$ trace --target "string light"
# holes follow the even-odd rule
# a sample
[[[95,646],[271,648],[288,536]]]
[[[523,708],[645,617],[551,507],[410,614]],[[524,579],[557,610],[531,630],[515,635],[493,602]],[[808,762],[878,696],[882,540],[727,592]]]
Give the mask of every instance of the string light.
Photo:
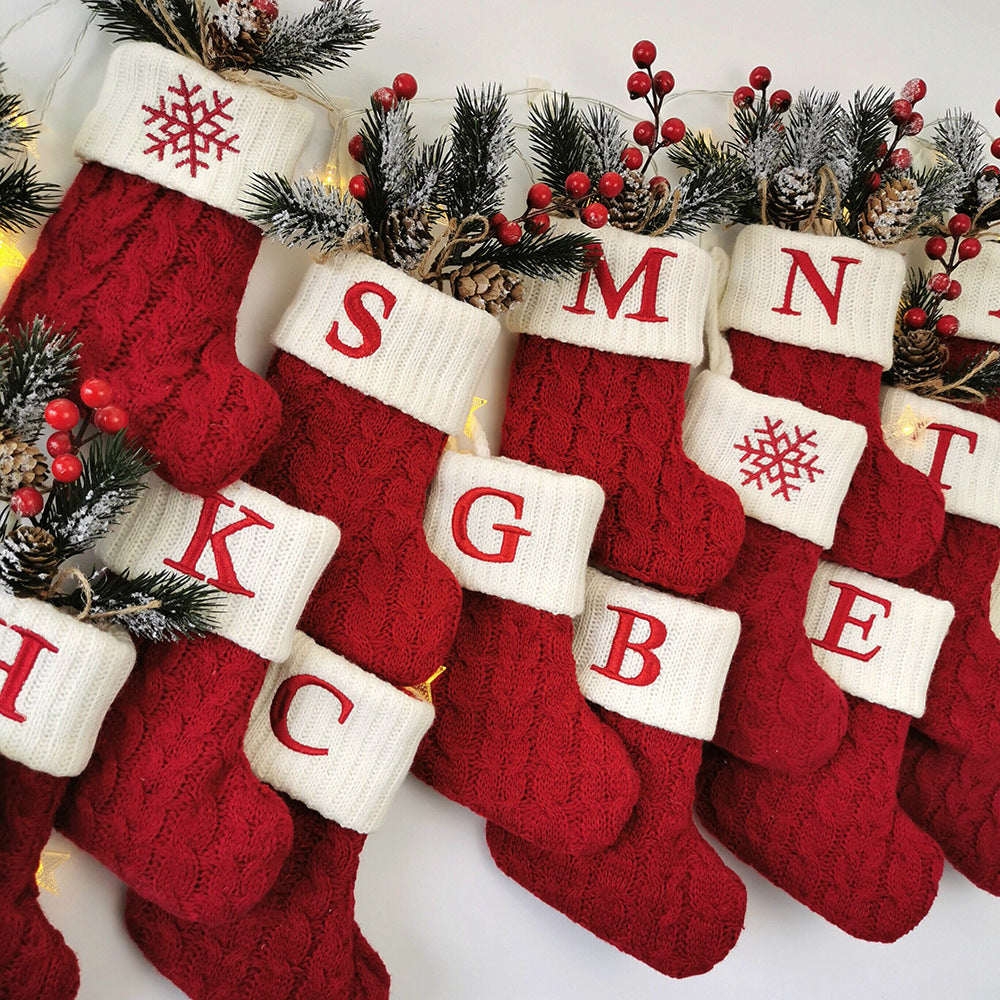
[[[20,270],[25,265],[26,261],[25,257],[7,235],[0,235],[0,269],[13,268]]]
[[[885,429],[886,435],[892,439],[909,439],[915,443],[919,442],[923,432],[930,424],[929,420],[919,415],[910,404],[906,404],[896,421],[894,427]]]
[[[36,883],[39,888],[53,895],[59,896],[59,889],[55,877],[55,871],[63,864],[70,859],[70,854],[62,852],[54,852],[46,851],[41,854],[38,868],[36,874]]]

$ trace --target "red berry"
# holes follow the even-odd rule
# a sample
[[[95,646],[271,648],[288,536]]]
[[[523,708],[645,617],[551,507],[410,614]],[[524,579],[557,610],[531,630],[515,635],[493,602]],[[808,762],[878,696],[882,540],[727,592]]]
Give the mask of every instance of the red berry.
[[[625,168],[631,170],[638,170],[642,165],[644,157],[641,151],[635,147],[626,147],[621,154],[621,160]]]
[[[1000,138],[998,138],[993,140],[990,147],[991,153],[994,157],[1000,159]]]
[[[502,224],[508,221],[506,215],[501,212],[497,212],[489,217],[490,224],[494,230]]]
[[[1000,168],[994,165],[988,165],[981,170],[981,175],[985,177],[991,177],[996,178],[1000,177]]]
[[[375,90],[372,95],[372,99],[386,111],[393,109],[397,103],[397,97],[394,91],[388,87],[382,87]]]
[[[565,182],[565,188],[568,195],[573,199],[581,198],[588,194],[591,188],[591,183],[589,177],[583,171],[575,171],[568,176]]]
[[[948,246],[946,239],[942,236],[935,236],[928,239],[925,244],[925,253],[931,260],[939,260],[943,258],[947,252]]]
[[[904,325],[911,329],[920,329],[924,327],[927,321],[927,315],[925,311],[918,307],[912,307],[904,312],[903,319]]]
[[[968,233],[971,228],[972,223],[970,218],[967,214],[959,213],[952,217],[948,223],[948,228],[951,235],[956,237],[963,236]]]
[[[869,179],[869,186],[872,191],[878,190],[881,185],[882,178],[879,172],[873,172]]]
[[[999,117],[1000,115],[1000,99],[998,99],[995,106],[995,112]]]
[[[551,224],[550,215],[542,213],[534,216],[526,220],[527,227],[534,233],[539,235],[547,232]]]
[[[115,405],[110,405],[101,408],[95,412],[93,419],[94,424],[104,433],[115,433],[125,428],[128,423],[128,416],[125,410]]]
[[[43,498],[41,493],[33,487],[21,487],[13,493],[9,504],[16,515],[27,517],[35,517],[41,512],[43,505]]]
[[[887,143],[883,141],[880,145],[877,154],[880,159],[884,158],[888,152],[888,147]]]
[[[929,280],[928,284],[932,291],[942,294],[948,291],[950,283],[949,276],[944,272],[936,272]]]
[[[769,68],[765,66],[756,66],[750,73],[748,79],[751,87],[756,90],[762,90],[770,84],[771,80],[771,72]]]
[[[66,483],[73,482],[80,478],[83,468],[81,460],[75,454],[63,454],[54,459],[51,465],[51,471],[53,476],[57,481]]]
[[[355,134],[351,139],[348,145],[349,154],[356,162],[363,162],[364,152],[364,141],[361,134]]]
[[[659,71],[653,78],[653,84],[655,91],[658,96],[667,96],[674,88],[675,84],[675,80],[672,74],[668,71]]]
[[[618,196],[621,192],[624,186],[623,179],[619,173],[611,171],[603,174],[598,183],[598,190],[601,196],[607,199],[612,199]]]
[[[649,75],[641,71],[635,71],[629,77],[627,83],[627,89],[629,96],[632,100],[638,99],[648,94],[652,85]]]
[[[902,98],[913,104],[917,103],[925,97],[927,89],[924,81],[919,78],[913,78],[906,83],[901,89],[900,94]]]
[[[902,98],[898,98],[891,103],[890,114],[893,121],[898,125],[902,125],[907,123],[913,113],[913,108],[911,102]]]
[[[655,61],[657,52],[655,45],[651,41],[645,40],[641,40],[634,45],[632,52],[632,57],[635,64],[640,68],[648,68]]]
[[[551,204],[553,196],[550,187],[543,183],[536,183],[529,188],[526,201],[528,206],[532,209],[539,210],[546,208]]]
[[[684,138],[686,131],[685,123],[680,118],[670,118],[663,122],[661,128],[661,136],[664,142],[672,144],[679,142]]]
[[[656,133],[654,123],[650,121],[641,121],[635,125],[633,132],[633,139],[640,145],[649,147],[655,140]]]
[[[607,223],[609,215],[607,207],[597,201],[585,207],[581,213],[581,221],[590,228],[597,229],[601,228]]]
[[[80,388],[80,397],[83,403],[89,407],[95,409],[109,404],[113,398],[113,390],[108,382],[99,378],[91,378],[84,381]]]
[[[943,315],[938,321],[935,327],[936,332],[943,337],[949,337],[953,336],[958,332],[959,326],[959,320],[953,315]]]
[[[506,221],[497,226],[496,236],[500,243],[506,246],[512,246],[518,243],[523,235],[521,227],[517,222],[511,221]]]
[[[976,237],[967,237],[959,243],[958,250],[959,259],[966,260],[974,258],[978,256],[981,250],[981,243]]]
[[[922,115],[918,112],[913,112],[907,122],[903,133],[908,136],[914,136],[920,133],[924,126],[924,120]]]
[[[898,170],[906,170],[911,166],[912,160],[912,155],[909,150],[902,148],[897,148],[891,153],[890,160],[892,167]]]
[[[781,112],[788,110],[791,104],[792,100],[791,94],[787,90],[781,89],[775,91],[769,99],[769,104],[772,109]]]
[[[741,108],[750,106],[754,100],[754,92],[750,87],[742,86],[735,91],[733,95],[733,102],[736,107]]]
[[[70,399],[58,398],[48,403],[46,407],[44,416],[45,422],[55,430],[70,430],[75,427],[80,418],[79,409]]]
[[[392,86],[393,91],[399,99],[407,100],[411,100],[416,96],[417,90],[417,83],[414,77],[410,74],[405,72],[399,74],[394,78]]]
[[[952,301],[960,296],[962,289],[960,283],[956,280],[952,280],[947,290],[944,294],[944,298],[949,301]]]
[[[278,6],[275,0],[253,0],[252,6],[261,12],[266,17],[268,21],[272,22],[277,19],[279,12]]]
[[[648,183],[649,189],[653,194],[662,196],[668,192],[670,188],[669,182],[667,178],[659,175],[651,178]]]
[[[358,200],[362,200],[368,195],[368,180],[366,176],[362,174],[358,174],[351,178],[349,182],[348,189],[351,195]]]
[[[73,451],[72,439],[67,431],[57,431],[48,437],[46,444],[46,449],[51,457],[55,457]]]

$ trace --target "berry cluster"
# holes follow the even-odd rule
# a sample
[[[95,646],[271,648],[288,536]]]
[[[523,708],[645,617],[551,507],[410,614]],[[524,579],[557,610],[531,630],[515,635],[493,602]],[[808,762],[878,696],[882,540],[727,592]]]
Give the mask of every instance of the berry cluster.
[[[652,114],[652,120],[642,120],[633,128],[633,137],[636,143],[647,150],[643,165],[641,152],[637,149],[626,150],[621,157],[628,169],[645,171],[659,149],[681,142],[686,134],[686,125],[681,119],[674,117],[661,121],[661,114],[664,101],[674,88],[674,77],[669,71],[663,70],[653,73],[652,66],[657,54],[656,47],[651,41],[643,40],[635,44],[632,51],[632,58],[638,69],[629,76],[627,83],[628,94],[631,100],[644,99]],[[665,182],[665,178],[652,178],[651,184],[660,189]]]
[[[900,96],[893,101],[890,108],[890,117],[896,128],[892,143],[883,142],[879,149],[880,162],[872,174],[870,184],[872,191],[877,190],[882,185],[882,174],[888,170],[903,171],[909,169],[912,163],[912,156],[909,150],[899,146],[899,142],[905,137],[915,136],[921,132],[924,126],[923,116],[914,109],[914,105],[924,98],[927,90],[925,82],[918,77],[908,81],[900,91]]]
[[[792,98],[789,91],[782,89],[774,91],[768,100],[767,95],[767,89],[772,79],[772,73],[768,67],[761,65],[751,70],[748,77],[749,86],[744,85],[735,90],[732,97],[734,105],[739,108],[748,108],[752,106],[756,98],[755,91],[760,91],[760,112],[764,109],[765,105],[780,113],[788,110],[792,102]]]
[[[552,189],[545,183],[535,183],[529,188],[526,198],[526,211],[517,218],[510,221],[502,212],[495,213],[490,219],[492,235],[501,243],[508,246],[516,245],[523,236],[524,227],[536,234],[546,233],[552,224],[547,209],[552,207],[556,200]],[[557,208],[568,215],[578,212],[581,221],[590,228],[599,229],[608,223],[609,213],[607,206],[599,201],[590,200],[592,195],[591,179],[582,171],[574,171],[567,176],[564,186],[566,196],[559,198]],[[623,177],[616,172],[607,172],[601,176],[597,188],[600,197],[610,200],[620,194],[624,185]]]

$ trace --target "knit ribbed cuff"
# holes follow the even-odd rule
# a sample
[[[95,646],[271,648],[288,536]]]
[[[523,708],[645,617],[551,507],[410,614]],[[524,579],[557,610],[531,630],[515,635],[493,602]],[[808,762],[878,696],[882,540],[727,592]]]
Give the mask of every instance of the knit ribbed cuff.
[[[409,769],[420,742],[434,720],[433,706],[410,696],[312,641],[302,633],[296,633],[290,659],[270,666],[252,714],[243,747],[257,777],[345,828],[367,834],[381,825],[392,800]]]
[[[706,371],[697,377],[690,392],[682,437],[686,454],[706,472],[735,488],[748,516],[828,548],[833,542],[838,514],[867,441],[862,426],[811,410],[796,402],[755,393],[722,376]]]
[[[736,240],[728,284],[719,314],[722,329],[735,329],[782,343],[873,361],[888,369],[892,363],[894,323],[905,272],[903,257],[892,249],[872,247],[860,241],[844,237],[826,237],[757,225],[744,228]]]
[[[924,713],[929,679],[955,611],[952,605],[881,579],[828,562],[821,562],[810,587],[804,624],[816,660],[844,692],[917,718]]]
[[[977,258],[963,262],[958,275],[961,281],[962,292],[956,300],[947,303],[948,311],[959,320],[959,336],[995,344],[1000,343],[1000,242],[983,242],[981,252]]]
[[[579,615],[584,606],[586,564],[604,499],[603,490],[591,480],[538,468],[508,459],[445,451],[430,489],[425,515],[425,531],[430,549],[448,566],[464,589],[485,593],[556,614]]]
[[[707,740],[714,736],[723,686],[740,633],[739,615],[614,579],[590,568],[587,575],[585,612],[574,623],[574,650],[580,686],[585,698],[631,719],[694,739]]]
[[[333,521],[291,506],[241,481],[205,498],[178,491],[153,475],[138,502],[113,532],[97,546],[98,557],[116,571],[159,573],[168,568],[188,578],[205,582],[217,591],[223,607],[215,626],[216,633],[268,660],[282,660],[290,656],[293,633],[312,589],[335,552],[341,534]]]
[[[612,353],[668,360],[695,365],[701,362],[704,350],[703,330],[712,277],[712,263],[708,254],[692,243],[673,237],[652,238],[609,227],[595,231],[574,220],[562,220],[553,225],[553,233],[583,233],[592,236],[595,244],[600,243],[600,260],[591,271],[560,281],[526,280],[522,303],[510,310],[508,322],[513,330]]]
[[[362,254],[346,253],[335,256],[328,264],[312,266],[272,339],[276,347],[295,356],[330,377],[449,434],[458,435],[464,427],[474,388],[501,330],[498,320],[484,311],[450,297],[388,265]]]
[[[76,156],[136,175],[233,214],[246,217],[247,206],[241,202],[254,173],[292,174],[311,131],[313,116],[301,103],[281,99],[257,88],[234,83],[159,44],[126,42],[115,45],[97,104],[85,120],[75,143]]]
[[[943,487],[946,512],[1000,527],[1000,423],[987,417],[897,388],[883,388],[882,393],[882,416],[885,441],[899,459],[923,473]]]
[[[135,661],[135,649],[128,636],[117,630],[105,630],[81,621],[41,600],[17,598],[0,590],[0,756],[20,762],[31,769],[60,777],[77,776],[90,760],[106,712],[126,680]]]

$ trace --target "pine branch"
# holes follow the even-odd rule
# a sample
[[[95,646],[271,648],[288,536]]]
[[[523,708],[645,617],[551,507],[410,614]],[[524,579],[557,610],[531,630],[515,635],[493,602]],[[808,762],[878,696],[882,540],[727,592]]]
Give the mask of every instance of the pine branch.
[[[53,535],[61,561],[91,549],[129,509],[145,486],[141,479],[153,468],[146,451],[126,440],[123,431],[111,436],[100,436],[92,444],[89,452],[83,459],[83,472],[79,479],[71,483],[55,483],[38,523]]]
[[[30,326],[22,327],[0,347],[0,369],[2,376],[0,383],[0,425],[13,432],[23,441],[34,441],[40,434],[46,405],[51,400],[65,395],[76,381],[79,346],[72,335],[55,330],[42,319],[36,317]]]
[[[1000,354],[994,349],[990,348],[971,358],[960,367],[945,370],[941,376],[943,387],[936,394],[936,398],[948,399],[961,402],[1000,396]]]
[[[746,173],[742,164],[731,156],[701,166],[685,174],[679,182],[675,194],[676,208],[672,222],[669,210],[663,210],[652,217],[640,231],[655,232],[677,236],[696,235],[712,225],[729,223],[739,217],[746,203]]]
[[[719,201],[718,218],[706,223],[702,227],[722,221],[759,221],[759,192],[753,176],[738,147],[729,143],[719,144],[707,132],[688,132],[682,141],[668,150],[668,156],[674,164],[691,175],[691,180],[683,180],[679,186],[688,188],[681,199],[692,198],[686,208],[694,208],[697,203],[708,204],[702,200],[702,190],[707,195],[711,193],[711,188],[705,189],[706,184],[719,184]],[[662,214],[654,221],[661,226],[667,220]],[[694,230],[679,230],[671,228],[670,232],[677,234]],[[692,216],[691,225],[697,225],[696,219]],[[646,226],[647,231],[655,231],[652,227]],[[682,211],[679,203],[678,214]]]
[[[528,126],[529,142],[540,181],[546,184],[556,192],[561,192],[569,174],[575,171],[591,172],[597,154],[582,117],[566,93],[559,95],[546,95],[541,102],[531,107]]]
[[[922,270],[915,268],[910,268],[907,273],[897,312],[896,328],[900,330],[903,326],[902,316],[911,308],[918,308],[924,311],[927,316],[926,329],[932,329],[942,314],[941,298],[928,285],[927,274]]]
[[[956,200],[947,208],[964,210],[973,217],[979,206],[976,195],[977,181],[984,163],[984,143],[981,127],[972,115],[960,109],[949,109],[936,124],[933,137],[934,145],[938,153],[953,165],[961,187]]]
[[[768,178],[783,164],[786,155],[787,131],[781,128],[781,112],[769,106],[760,107],[759,101],[752,106],[736,108],[733,129],[737,137],[730,147],[744,159],[755,183]]]
[[[528,278],[549,279],[571,276],[585,270],[589,248],[599,241],[599,237],[583,233],[541,234],[526,232],[516,244],[507,246],[492,238],[475,245],[471,251],[452,263],[457,266],[473,263],[495,263],[505,270]]]
[[[55,185],[41,180],[37,167],[33,164],[23,163],[18,165],[9,164],[0,170],[0,230],[19,232],[32,227],[58,206],[59,188]]]
[[[362,211],[374,229],[380,229],[390,211],[407,208],[413,186],[416,143],[408,102],[400,102],[393,108],[387,111],[373,98],[361,126],[364,155],[363,163],[368,177],[368,189],[362,204]]]
[[[261,56],[254,62],[253,69],[273,77],[286,76],[304,78],[314,73],[345,66],[353,53],[362,48],[380,27],[359,0],[325,0],[318,7],[295,19],[279,17],[262,47]]]
[[[965,180],[962,172],[953,161],[942,159],[931,167],[913,173],[913,179],[921,191],[916,214],[912,223],[913,230],[918,231],[932,223],[929,230],[937,231],[937,227],[933,223],[939,222],[944,214],[952,211],[963,201],[965,184]]]
[[[36,138],[39,132],[39,126],[28,121],[26,112],[21,109],[19,95],[0,92],[0,156],[9,157],[21,152],[27,143]]]
[[[156,43],[183,52],[168,24],[160,12],[159,5],[151,0],[141,6],[134,0],[82,0],[85,6],[96,14],[99,26],[122,40],[127,40]],[[177,30],[194,52],[201,52],[201,40],[196,11],[192,0],[160,0]]]
[[[248,217],[268,235],[286,245],[317,248],[325,254],[338,249],[348,231],[362,221],[362,213],[355,199],[342,199],[339,192],[307,177],[291,182],[279,175],[254,174],[243,201],[249,208]]]
[[[815,174],[824,166],[829,166],[844,156],[842,141],[844,112],[840,105],[840,96],[838,92],[819,93],[814,88],[800,94],[791,106],[787,130],[788,141],[787,163],[807,170]]]
[[[611,171],[618,172],[622,170],[621,155],[628,142],[619,117],[613,110],[602,104],[590,107],[584,126],[593,149],[592,171],[598,176]]]
[[[869,88],[862,92],[855,92],[843,121],[842,147],[846,151],[842,177],[837,177],[841,187],[842,207],[845,217],[837,220],[842,232],[849,236],[856,236],[858,221],[871,194],[870,179],[881,160],[879,151],[891,128],[891,113],[892,93],[885,88]]]
[[[450,152],[444,137],[440,137],[434,143],[421,145],[416,153],[412,172],[411,191],[409,198],[412,205],[431,209],[443,203],[446,197],[447,174],[450,168]]]

